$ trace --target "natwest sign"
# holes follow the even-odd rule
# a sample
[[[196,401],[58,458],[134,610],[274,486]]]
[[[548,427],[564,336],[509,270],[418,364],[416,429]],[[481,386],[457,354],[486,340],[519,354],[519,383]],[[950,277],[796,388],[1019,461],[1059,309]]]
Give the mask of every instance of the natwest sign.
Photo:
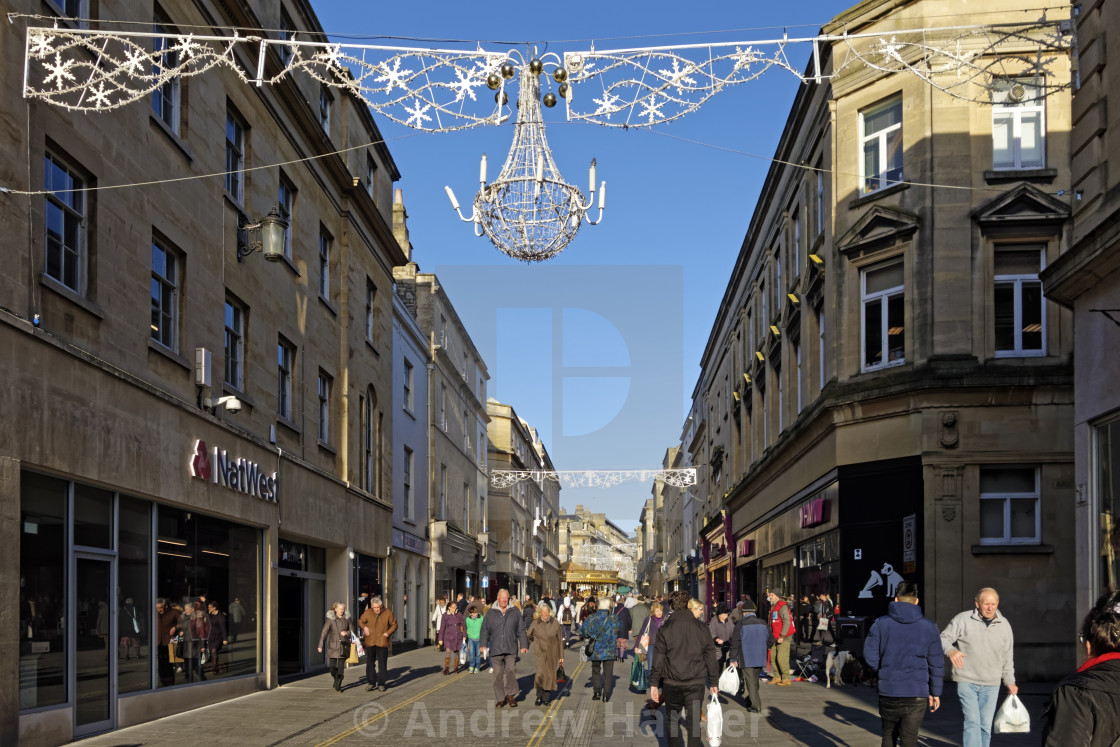
[[[196,439],[189,464],[190,471],[192,476],[266,501],[277,502],[277,476],[275,472],[269,474],[261,470],[258,464],[243,458],[233,459],[227,456],[227,452],[216,447],[209,448],[204,441]]]

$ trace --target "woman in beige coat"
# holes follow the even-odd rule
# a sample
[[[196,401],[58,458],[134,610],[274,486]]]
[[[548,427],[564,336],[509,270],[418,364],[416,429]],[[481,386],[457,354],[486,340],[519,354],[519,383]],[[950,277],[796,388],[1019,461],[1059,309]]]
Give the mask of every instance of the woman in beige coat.
[[[537,691],[536,706],[551,704],[552,693],[556,688],[556,676],[558,667],[563,664],[563,640],[561,626],[552,614],[552,608],[546,601],[539,605],[527,633],[527,639],[533,647],[536,665],[535,684]]]

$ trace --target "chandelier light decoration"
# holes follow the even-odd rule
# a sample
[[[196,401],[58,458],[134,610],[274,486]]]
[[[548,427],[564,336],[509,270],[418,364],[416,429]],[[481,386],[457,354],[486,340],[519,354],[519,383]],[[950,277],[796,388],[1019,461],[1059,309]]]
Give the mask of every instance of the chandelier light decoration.
[[[591,161],[589,197],[585,204],[580,189],[564,182],[547,143],[541,109],[540,78],[544,72],[545,61],[535,58],[520,67],[519,94],[513,144],[497,179],[487,186],[487,157],[483,154],[480,169],[480,190],[475,196],[472,217],[464,217],[452,189],[445,187],[453,208],[462,220],[474,223],[476,236],[486,235],[497,248],[511,257],[529,262],[550,259],[564,249],[575,236],[584,220],[593,226],[602,220],[605,203],[605,181],[599,188],[599,216],[594,220],[587,217],[587,211],[593,206],[596,189],[596,163]],[[508,61],[500,65],[500,72],[487,75],[487,86],[495,90],[501,89],[503,80],[511,79],[517,73],[514,64]],[[552,77],[561,84],[564,94],[568,93],[567,72],[557,57]],[[543,99],[549,109],[557,104],[557,96],[550,91]],[[495,98],[506,99],[505,90],[499,90]]]
[[[533,480],[539,483],[548,480],[558,483],[567,488],[610,488],[631,480],[645,481],[656,480],[674,487],[683,488],[696,484],[696,467],[675,469],[626,470],[586,470],[564,471],[534,470],[492,470],[490,474],[490,485],[495,488],[506,488],[525,480]]]
[[[546,143],[541,109],[564,101],[567,119],[621,128],[656,126],[693,112],[725,88],[753,81],[772,69],[784,70],[802,82],[825,83],[848,70],[861,68],[916,77],[952,97],[990,105],[995,84],[1009,77],[1046,79],[1046,85],[1029,87],[1030,96],[1047,96],[1071,87],[1050,74],[1062,59],[1067,65],[1073,36],[1068,19],[934,28],[627,49],[570,51],[526,60],[519,52],[348,44],[303,40],[294,32],[234,31],[209,35],[85,28],[76,23],[61,27],[59,18],[11,13],[10,22],[22,18],[52,26],[27,26],[23,96],[75,111],[110,111],[148,96],[172,79],[224,68],[249,85],[266,86],[298,73],[361,98],[378,114],[413,129],[444,132],[507,122],[517,105],[513,145],[496,181],[486,184],[485,156],[472,216],[464,217],[449,189],[455,211],[506,254],[529,262],[552,258],[572,240],[583,221],[598,223],[605,203],[603,184],[599,188],[599,216],[589,219],[596,191],[593,161],[588,198],[563,180]],[[788,61],[807,57],[811,60],[805,73]],[[487,88],[496,91],[491,105]]]

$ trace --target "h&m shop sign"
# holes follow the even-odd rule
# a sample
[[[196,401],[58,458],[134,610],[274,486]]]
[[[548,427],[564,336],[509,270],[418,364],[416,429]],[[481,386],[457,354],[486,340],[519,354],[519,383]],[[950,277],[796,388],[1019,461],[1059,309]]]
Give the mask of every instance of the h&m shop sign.
[[[191,476],[270,502],[277,502],[277,472],[269,474],[263,471],[257,463],[243,458],[230,458],[227,452],[216,447],[209,448],[204,441],[196,439],[189,464]]]

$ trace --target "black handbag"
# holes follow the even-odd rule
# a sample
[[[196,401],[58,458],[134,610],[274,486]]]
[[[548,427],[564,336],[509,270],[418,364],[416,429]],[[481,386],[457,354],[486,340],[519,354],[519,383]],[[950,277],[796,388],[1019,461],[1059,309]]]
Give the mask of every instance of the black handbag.
[[[567,680],[567,676],[564,669],[563,665],[559,665],[556,674],[555,678],[557,682],[563,682]]]
[[[348,631],[340,636],[339,647],[339,658],[344,659],[348,659],[350,654],[351,642],[351,637]]]

